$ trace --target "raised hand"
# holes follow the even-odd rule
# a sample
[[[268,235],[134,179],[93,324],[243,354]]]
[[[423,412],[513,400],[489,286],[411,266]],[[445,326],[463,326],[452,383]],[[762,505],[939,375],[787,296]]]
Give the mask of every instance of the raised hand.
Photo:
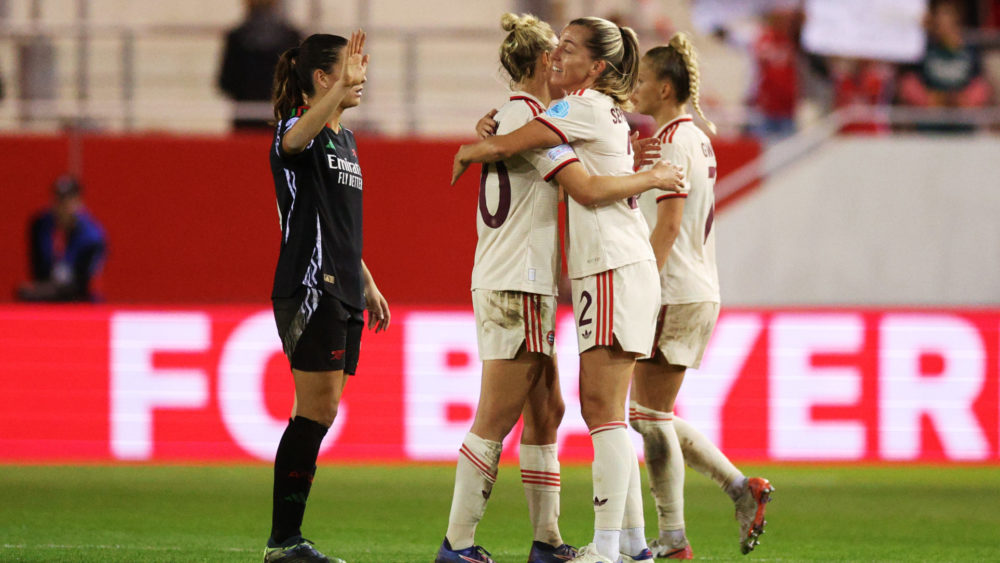
[[[360,29],[352,33],[347,45],[344,49],[344,62],[341,74],[341,79],[347,87],[354,86],[364,83],[366,80],[366,73],[369,60],[369,55],[363,53],[366,40],[366,33]]]
[[[686,190],[684,174],[681,168],[663,160],[658,160],[651,170],[654,181],[654,187],[661,190],[670,192],[681,193]]]

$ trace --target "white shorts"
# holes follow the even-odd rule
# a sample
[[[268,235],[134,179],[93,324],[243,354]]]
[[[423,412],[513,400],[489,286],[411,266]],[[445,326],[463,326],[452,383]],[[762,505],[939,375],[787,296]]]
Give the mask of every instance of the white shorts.
[[[580,353],[596,346],[612,346],[616,338],[624,351],[636,353],[645,358],[652,350],[656,317],[656,306],[659,301],[660,283],[655,261],[645,260],[582,278],[571,280],[574,311]]]
[[[553,354],[556,302],[555,296],[542,295],[516,291],[502,291],[475,289],[472,293],[473,306],[477,328],[478,349],[481,360],[513,359],[523,343],[527,352],[538,352],[549,356]]]
[[[669,364],[694,368],[698,368],[716,323],[720,307],[719,303],[711,302],[700,302],[687,304],[663,305],[660,309],[656,324],[656,348],[660,350]]]

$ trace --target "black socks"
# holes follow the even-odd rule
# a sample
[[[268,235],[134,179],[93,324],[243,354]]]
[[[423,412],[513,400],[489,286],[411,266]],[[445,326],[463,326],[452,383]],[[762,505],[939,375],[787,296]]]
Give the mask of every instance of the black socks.
[[[325,425],[300,416],[290,420],[279,443],[275,458],[274,469],[273,502],[271,540],[275,545],[280,544],[290,538],[302,535],[300,529],[308,496],[316,469],[316,461],[321,443],[328,429]]]

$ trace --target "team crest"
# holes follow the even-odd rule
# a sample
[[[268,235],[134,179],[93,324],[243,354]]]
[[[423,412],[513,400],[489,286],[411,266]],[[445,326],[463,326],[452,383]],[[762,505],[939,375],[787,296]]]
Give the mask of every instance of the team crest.
[[[549,331],[546,336],[546,341],[547,339],[548,344],[553,345],[554,343],[555,335],[554,331]]]
[[[570,107],[568,102],[564,100],[561,100],[548,109],[545,113],[546,115],[559,118],[564,118],[568,115]]]

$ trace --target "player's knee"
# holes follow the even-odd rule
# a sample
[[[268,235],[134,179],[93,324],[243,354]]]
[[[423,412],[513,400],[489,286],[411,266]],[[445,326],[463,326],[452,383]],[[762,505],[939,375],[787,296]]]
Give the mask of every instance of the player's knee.
[[[581,415],[588,428],[593,428],[614,420],[615,416],[601,403],[581,403]]]
[[[519,418],[520,412],[515,413],[483,411],[482,410],[477,412],[471,431],[482,438],[497,441],[502,441],[511,431]]]
[[[557,428],[562,422],[565,412],[566,407],[564,402],[560,396],[557,396],[550,408],[550,415],[549,419],[552,427]]]
[[[536,417],[541,421],[539,431],[555,434],[563,419],[565,414],[565,403],[560,395],[554,394],[547,403],[545,412],[542,416]]]
[[[533,416],[525,418],[525,424],[522,433],[522,443],[537,444],[547,444],[556,442],[559,427],[563,418],[565,406],[561,399],[558,403],[554,402],[550,403],[547,410],[542,413],[534,413]]]
[[[306,416],[311,419],[329,428],[332,426],[338,413],[338,405],[334,404],[327,404],[325,405],[315,405]]]

